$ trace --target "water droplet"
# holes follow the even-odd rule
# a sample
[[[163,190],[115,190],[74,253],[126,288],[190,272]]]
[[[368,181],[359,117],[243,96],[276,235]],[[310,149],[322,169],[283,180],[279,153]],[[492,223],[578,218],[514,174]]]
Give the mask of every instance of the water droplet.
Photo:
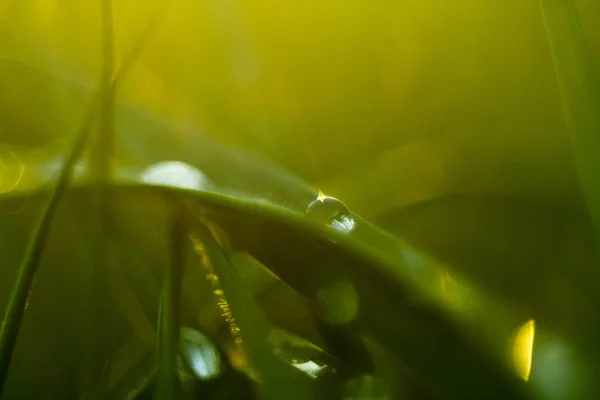
[[[356,223],[353,215],[344,203],[337,199],[332,197],[326,196],[319,192],[319,197],[309,204],[306,211],[306,215],[313,220],[330,225],[335,229],[342,232],[349,232],[355,228]]]

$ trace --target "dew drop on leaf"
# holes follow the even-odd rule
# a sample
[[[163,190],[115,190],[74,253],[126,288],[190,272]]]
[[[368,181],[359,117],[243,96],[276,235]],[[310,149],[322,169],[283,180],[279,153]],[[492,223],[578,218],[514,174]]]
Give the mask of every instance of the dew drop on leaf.
[[[349,232],[354,229],[356,223],[353,215],[344,203],[333,197],[325,196],[320,192],[318,198],[309,204],[306,211],[306,215],[310,218],[318,222],[327,224],[339,231],[344,232]]]

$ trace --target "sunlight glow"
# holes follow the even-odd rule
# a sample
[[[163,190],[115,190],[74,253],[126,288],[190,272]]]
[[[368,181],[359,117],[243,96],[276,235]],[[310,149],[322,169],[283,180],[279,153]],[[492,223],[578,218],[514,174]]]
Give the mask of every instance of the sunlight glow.
[[[532,363],[532,358],[535,330],[535,320],[529,320],[520,327],[515,337],[513,348],[513,360],[516,371],[520,377],[526,381],[528,381],[530,376]]]
[[[318,200],[322,202],[323,202],[326,197],[327,197],[320,189],[318,193],[317,200]]]

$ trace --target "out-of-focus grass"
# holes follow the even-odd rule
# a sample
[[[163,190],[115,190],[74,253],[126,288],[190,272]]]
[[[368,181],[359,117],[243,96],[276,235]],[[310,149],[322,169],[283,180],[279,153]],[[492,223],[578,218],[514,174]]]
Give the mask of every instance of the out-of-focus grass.
[[[595,318],[585,318],[596,283],[585,271],[567,267],[586,266],[596,260],[588,244],[587,227],[576,210],[578,186],[552,70],[541,19],[534,3],[506,1],[496,4],[464,1],[445,4],[430,1],[322,4],[316,1],[275,4],[268,2],[176,2],[165,14],[155,42],[133,69],[132,80],[122,83],[122,105],[112,120],[113,90],[105,97],[101,131],[120,130],[113,149],[125,164],[166,158],[202,159],[219,181],[254,189],[254,195],[283,182],[297,207],[315,191],[289,176],[216,150],[202,135],[222,144],[233,144],[267,155],[354,206],[360,214],[380,219],[390,230],[414,240],[507,303],[520,320],[534,317],[575,343],[585,367],[595,364],[595,353],[583,354],[598,328]],[[90,97],[89,84],[99,67],[100,30],[96,7],[78,4],[68,7],[10,2],[0,12],[4,21],[0,55],[12,60],[1,65],[0,80],[6,83],[6,95],[0,103],[2,140],[10,145],[10,156],[4,165],[11,174],[1,190],[12,193],[18,183],[23,188],[34,186],[36,153],[16,146],[56,146],[68,131],[82,100]],[[500,398],[519,392],[519,384],[505,378],[504,366],[489,365],[474,341],[466,340],[451,324],[464,327],[465,320],[444,319],[460,301],[460,287],[450,274],[436,274],[422,267],[420,278],[425,285],[409,286],[427,306],[401,308],[403,299],[392,291],[394,279],[377,281],[380,270],[349,270],[336,275],[337,260],[330,260],[333,266],[312,271],[315,276],[280,270],[307,299],[331,282],[352,277],[369,296],[352,328],[376,341],[440,388],[458,396],[489,389]],[[469,207],[467,200],[440,213],[410,208],[395,226],[391,217],[397,208],[455,192],[532,193],[543,199],[531,209],[532,219],[488,208],[478,220],[450,220],[458,235],[445,235],[442,221]],[[597,128],[593,111],[594,95],[578,96],[561,76],[574,78],[575,87],[589,88],[576,79],[592,75],[573,73],[593,56],[580,57],[578,66],[552,45],[570,126],[578,139]],[[155,6],[121,2],[115,8],[115,47],[104,52],[118,64]],[[375,264],[396,268],[402,263],[391,238],[375,235],[374,243],[364,240],[359,229],[348,236],[363,240],[347,249],[349,266],[368,253]],[[267,387],[282,396],[288,385],[277,380],[273,365],[259,356],[264,352],[252,312],[238,311],[250,334],[258,369],[266,373]],[[586,190],[595,199],[593,179],[595,147],[593,143],[575,146]],[[276,251],[291,248],[278,237],[269,237],[275,248],[254,248],[262,257],[281,267],[288,260]],[[104,146],[95,146],[98,172],[112,156],[111,136]],[[478,326],[475,314],[469,316],[470,329],[492,332],[495,313]],[[296,266],[311,266],[308,249],[293,246]],[[409,341],[414,338],[438,350],[433,361]],[[504,209],[531,210],[508,201],[486,202]],[[563,219],[574,237],[565,237],[546,217],[557,223]],[[33,73],[18,62],[33,65],[51,72],[48,76]],[[398,329],[390,315],[396,315],[400,306],[405,329]],[[472,361],[462,369],[452,370],[451,364],[462,358]],[[234,280],[227,292],[237,294],[242,284]],[[47,77],[56,75],[66,77],[77,85]],[[531,228],[540,224],[548,228],[546,233]],[[564,32],[560,23],[548,31]],[[178,139],[158,138],[175,132]],[[328,253],[317,245],[310,251]],[[491,217],[509,216],[499,223]],[[251,304],[251,298],[232,301]],[[435,345],[448,340],[451,346]],[[387,244],[383,250],[372,244]],[[100,197],[96,205],[108,203]]]
[[[571,0],[555,1],[539,0],[553,57],[562,98],[564,111],[569,125],[574,154],[577,164],[581,185],[585,195],[589,211],[596,225],[598,235],[600,235],[600,185],[597,180],[600,175],[600,163],[598,155],[600,151],[600,71],[594,54],[589,47],[593,44],[582,26],[578,11]]]
[[[540,5],[553,58],[564,111],[569,128],[573,154],[576,161],[578,175],[590,218],[595,229],[595,250],[599,251],[600,241],[600,184],[597,179],[600,174],[600,102],[600,74],[598,54],[593,48],[593,42],[585,30],[574,2],[570,0],[540,0]],[[595,387],[589,393],[596,392],[600,386],[596,380],[594,371],[600,367],[600,348],[598,344],[588,343],[587,348],[592,365],[589,370],[580,372]],[[587,275],[591,281],[596,281],[600,275],[596,269],[588,265],[584,271],[580,271],[581,276]],[[593,285],[592,289],[585,292],[590,303],[598,303],[597,286]],[[592,335],[597,336],[600,331],[600,325],[591,323]]]
[[[316,1],[286,3],[285,7],[269,1],[248,0],[224,5],[217,2],[199,3],[183,0],[174,2],[164,14],[164,22],[121,93],[122,102],[138,105],[166,121],[180,135],[207,136],[223,144],[233,144],[268,156],[320,188],[347,201],[352,208],[366,217],[377,216],[395,206],[454,191],[549,192],[577,191],[576,181],[549,50],[536,2],[475,2],[463,0],[446,5],[436,1],[410,2],[333,2],[326,6]],[[101,47],[96,6],[45,7],[14,2],[5,10],[6,36],[13,38],[2,47],[5,57],[47,69],[58,75],[89,84],[99,72],[100,58],[89,50]],[[69,90],[59,85],[50,87],[33,100],[23,85],[7,72],[4,108],[11,139],[46,144],[50,136],[59,134],[77,104]],[[158,2],[146,3],[144,7],[126,0],[115,7],[116,65],[152,15]],[[32,119],[19,110],[26,109],[39,117]],[[579,5],[594,9],[593,2],[586,0]],[[16,134],[26,127],[29,135]]]

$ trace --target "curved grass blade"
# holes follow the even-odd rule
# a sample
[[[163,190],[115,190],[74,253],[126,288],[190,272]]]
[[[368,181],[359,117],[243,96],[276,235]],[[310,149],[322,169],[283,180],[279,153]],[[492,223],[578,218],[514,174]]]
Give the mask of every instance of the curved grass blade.
[[[239,333],[238,342],[247,353],[252,365],[258,373],[263,384],[265,397],[269,399],[280,399],[301,400],[314,398],[311,386],[302,381],[302,376],[276,359],[273,350],[266,340],[270,332],[269,324],[262,314],[238,273],[236,267],[241,264],[251,262],[242,254],[227,255],[210,233],[204,226],[198,226],[194,231],[198,251],[202,252],[206,263],[211,264],[214,280],[218,281],[222,289],[216,289],[218,295],[225,297],[236,325],[235,330]]]
[[[157,391],[156,396],[158,400],[167,400],[176,397],[177,389],[177,383],[176,366],[178,354],[179,332],[180,325],[179,318],[179,313],[181,289],[181,281],[185,259],[186,225],[185,221],[186,215],[182,208],[177,208],[170,236],[170,254],[171,264],[166,272],[164,285],[164,289],[160,306],[159,319],[157,349]]]
[[[393,248],[391,240],[389,249],[374,247],[380,240],[359,240],[351,235],[340,233],[309,221],[300,214],[272,206],[210,193],[124,184],[115,188],[121,200],[132,196],[137,199],[151,199],[164,194],[194,204],[200,203],[203,214],[227,232],[233,249],[237,251],[246,251],[306,297],[311,298],[315,282],[321,282],[319,273],[332,271],[334,277],[342,272],[345,278],[353,283],[359,293],[360,314],[356,320],[343,328],[371,337],[395,360],[401,360],[421,376],[444,389],[448,383],[455,398],[506,398],[523,399],[529,397],[519,394],[520,390],[513,391],[502,389],[508,380],[501,368],[487,367],[486,349],[480,353],[464,330],[464,326],[448,316],[438,304],[406,275],[410,272],[403,269],[401,247]],[[249,321],[253,336],[264,340],[255,319],[248,316],[248,304],[236,297],[227,299],[244,335],[243,321]],[[206,232],[202,241],[212,263],[223,262],[225,270],[237,268],[236,260],[231,260]],[[274,376],[284,373],[277,369],[283,366],[271,357],[269,346],[259,342],[259,348],[266,348],[267,366],[272,365],[275,370]],[[72,188],[73,197],[89,193],[90,185]],[[245,286],[236,278],[237,285],[222,286],[225,292],[236,294],[236,288]],[[242,321],[236,313],[241,306]],[[456,382],[454,376],[463,373]],[[225,283],[227,275],[220,279]],[[450,330],[451,337],[445,334]]]
[[[22,322],[31,294],[32,286],[57,207],[71,180],[73,168],[83,152],[94,123],[99,106],[103,99],[106,88],[101,88],[90,104],[89,109],[75,137],[74,142],[46,203],[35,226],[23,260],[19,268],[18,274],[0,330],[0,399],[4,389],[12,356]],[[150,35],[155,28],[159,17],[160,11],[145,30],[109,86],[109,90],[116,91],[117,84],[124,80],[136,60],[139,56]]]
[[[600,82],[599,71],[587,44],[586,38],[575,7],[572,0],[540,0],[540,6],[551,50],[564,111],[571,136],[573,150],[581,183],[585,196],[589,212],[591,215],[596,229],[597,243],[600,243],[600,195],[600,184],[598,180],[600,173],[600,107]]]
[[[359,334],[379,344],[398,361],[407,364],[439,390],[452,398],[531,399],[532,392],[506,365],[503,358],[493,357],[492,352],[484,343],[488,336],[476,337],[483,330],[475,327],[477,315],[463,315],[445,307],[432,286],[438,268],[428,264],[425,268],[407,268],[403,253],[403,245],[363,221],[357,221],[351,234],[316,223],[299,214],[268,206],[234,200],[216,199],[218,204],[212,208],[221,212],[211,213],[210,220],[228,233],[235,249],[245,250],[302,295],[319,305],[322,290],[335,289],[336,283],[351,284],[353,290],[342,290],[355,299],[358,307],[336,323],[350,335]],[[333,309],[342,310],[346,295],[331,296]],[[357,230],[360,224],[368,230],[359,234]],[[227,212],[219,206],[228,207]]]

